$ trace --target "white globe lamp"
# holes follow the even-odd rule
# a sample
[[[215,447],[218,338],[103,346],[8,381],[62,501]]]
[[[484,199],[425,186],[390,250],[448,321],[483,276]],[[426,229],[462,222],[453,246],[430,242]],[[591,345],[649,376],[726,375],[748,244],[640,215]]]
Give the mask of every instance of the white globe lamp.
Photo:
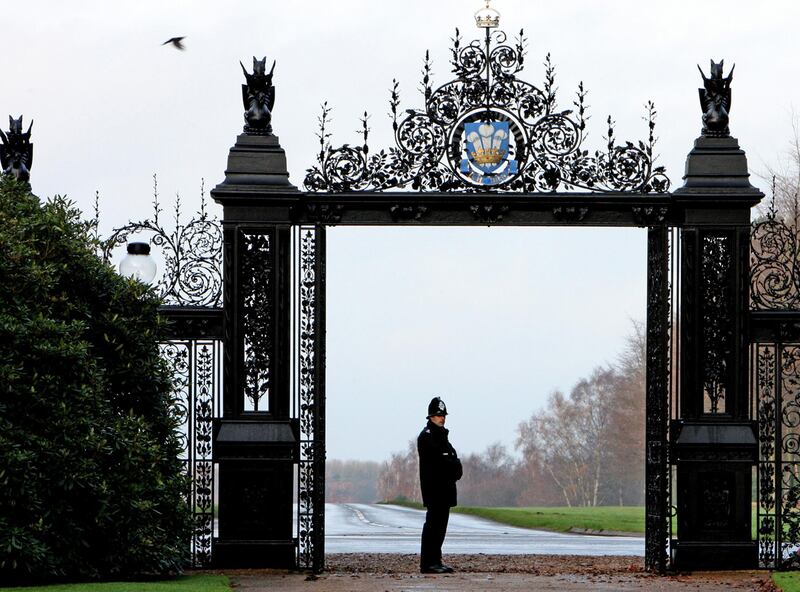
[[[119,268],[121,275],[135,279],[149,285],[156,276],[156,264],[150,254],[150,244],[143,242],[133,242],[127,244],[127,254],[120,263]]]

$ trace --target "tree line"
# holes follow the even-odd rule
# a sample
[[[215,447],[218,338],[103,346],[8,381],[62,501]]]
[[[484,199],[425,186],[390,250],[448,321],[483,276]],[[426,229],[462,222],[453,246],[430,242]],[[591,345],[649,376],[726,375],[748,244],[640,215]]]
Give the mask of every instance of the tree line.
[[[513,452],[500,443],[491,444],[484,451],[463,456],[464,476],[459,484],[459,503],[463,505],[504,506],[564,505],[569,506],[642,505],[644,500],[645,346],[644,324],[634,323],[623,350],[614,364],[596,367],[590,375],[579,380],[567,394],[557,389],[550,394],[546,405],[518,425]],[[395,452],[381,466],[377,483],[377,495],[382,500],[402,499],[420,501],[416,444],[412,439],[406,450]]]

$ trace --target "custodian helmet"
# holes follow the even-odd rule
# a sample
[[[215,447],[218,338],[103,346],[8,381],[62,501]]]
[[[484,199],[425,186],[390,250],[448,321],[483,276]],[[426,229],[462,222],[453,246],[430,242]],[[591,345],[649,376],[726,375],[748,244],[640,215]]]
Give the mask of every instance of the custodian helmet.
[[[428,417],[440,415],[444,416],[448,414],[446,406],[443,400],[438,397],[434,397],[431,401],[428,406]]]

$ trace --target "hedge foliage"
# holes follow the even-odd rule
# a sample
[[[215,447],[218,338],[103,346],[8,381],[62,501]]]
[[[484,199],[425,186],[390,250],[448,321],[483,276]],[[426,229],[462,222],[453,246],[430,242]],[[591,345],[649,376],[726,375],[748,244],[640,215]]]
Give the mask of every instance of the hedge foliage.
[[[180,572],[187,559],[191,525],[185,498],[187,483],[178,456],[180,448],[176,433],[177,420],[171,406],[171,373],[158,352],[158,337],[164,322],[157,316],[158,298],[142,284],[122,278],[96,256],[88,225],[80,221],[79,211],[60,196],[42,205],[26,186],[3,176],[0,180],[0,577],[6,582],[29,582],[44,579],[122,577]]]

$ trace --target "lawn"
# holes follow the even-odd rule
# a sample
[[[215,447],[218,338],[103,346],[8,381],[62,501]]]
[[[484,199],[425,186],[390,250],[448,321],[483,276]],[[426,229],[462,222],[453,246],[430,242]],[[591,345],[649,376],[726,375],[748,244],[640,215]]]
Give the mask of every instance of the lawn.
[[[784,592],[800,592],[800,573],[794,572],[782,572],[778,573],[773,573],[772,578],[776,585]]]
[[[585,529],[597,531],[618,531],[636,533],[644,533],[644,508],[635,506],[631,507],[608,506],[604,507],[527,507],[519,508],[455,507],[455,512],[477,516],[513,526],[562,532],[568,532],[572,529]]]
[[[564,532],[568,532],[572,529],[582,529],[644,533],[644,508],[640,506],[567,507],[480,507],[456,506],[452,512],[472,515],[517,527]],[[424,509],[421,503],[402,500],[394,500],[387,503],[420,509]]]
[[[3,592],[231,592],[230,583],[227,576],[219,575],[190,575],[162,581],[132,582],[118,582],[59,584],[42,586],[3,588]]]
[[[643,506],[556,507],[482,507],[456,506],[452,512],[474,515],[512,526],[561,532],[568,532],[572,529],[581,529],[615,531],[643,534],[645,527],[645,511]],[[420,509],[424,509],[421,503],[401,499],[391,501],[386,503]],[[752,519],[752,538],[756,539],[756,510],[754,505]],[[672,530],[673,534],[677,533],[676,519],[673,518]]]

